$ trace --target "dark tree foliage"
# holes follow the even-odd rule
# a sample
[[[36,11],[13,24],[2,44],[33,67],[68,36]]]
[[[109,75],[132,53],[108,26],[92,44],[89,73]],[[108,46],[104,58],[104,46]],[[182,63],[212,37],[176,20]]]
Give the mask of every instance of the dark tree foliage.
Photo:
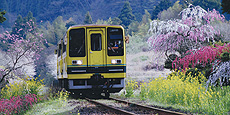
[[[39,54],[43,55],[38,59],[40,60],[35,61],[35,66],[36,64],[35,68],[36,74],[34,77],[40,79],[40,80],[44,79],[44,84],[50,86],[48,85],[52,84],[53,81],[55,81],[55,76],[53,76],[50,72],[49,68],[48,67],[49,65],[47,63],[48,58],[49,60],[48,56],[53,53],[53,52],[56,47],[57,46],[54,46],[50,47],[46,49]]]
[[[122,22],[120,23],[122,24],[126,27],[128,27],[132,22],[136,20],[135,16],[132,14],[132,9],[129,2],[128,1],[126,2],[125,3],[121,11],[121,12],[118,17]]]
[[[25,39],[26,38],[26,34],[28,34],[24,32],[26,32],[28,28],[31,28],[28,26],[36,27],[36,20],[34,16],[33,18],[33,13],[31,12],[29,12],[26,17],[22,18],[22,16],[20,15],[18,16],[12,28],[12,30],[11,34],[18,35],[20,36],[18,37],[21,37]]]
[[[182,8],[187,8],[187,6],[191,3],[192,3],[193,0],[181,0],[180,3],[182,6]]]
[[[85,24],[93,24],[91,16],[89,12],[90,11],[88,11],[85,16],[84,23]]]
[[[2,23],[7,19],[2,15],[5,15],[6,11],[2,11],[1,13],[0,11],[0,23]],[[1,12],[1,8],[0,10]]]
[[[208,9],[211,10],[216,9],[216,10],[220,9],[221,5],[221,4],[220,0],[194,0],[193,3],[193,5],[198,6],[198,5],[202,7],[204,9],[208,11]]]
[[[36,17],[40,15],[41,14],[47,13],[46,12],[46,8],[48,8],[48,6],[55,0],[3,0],[3,4],[6,11],[11,13],[22,14],[20,15],[25,16],[28,11],[34,12],[33,13],[35,17]]]
[[[68,29],[70,27],[77,24],[77,23],[73,21],[69,21],[71,22],[66,23],[65,27]]]
[[[120,25],[122,21],[117,17],[116,17],[112,19],[112,25]]]
[[[223,12],[221,13],[225,13],[225,12],[229,14],[230,14],[230,0],[222,0],[222,3],[221,4]]]
[[[6,1],[7,0],[1,0],[0,5],[0,9],[4,10],[8,12],[8,5]]]
[[[165,63],[164,67],[168,69],[173,70],[172,63],[176,58],[177,58],[179,57],[175,54],[170,54],[167,58],[165,62]]]
[[[32,11],[33,15],[37,20],[39,23],[42,19],[43,22],[47,21],[51,22],[59,16],[63,16],[64,20],[69,19],[71,16],[77,24],[81,24],[84,20],[86,12],[89,11],[92,17],[93,17],[93,21],[95,21],[99,19],[107,20],[109,17],[113,18],[119,16],[121,10],[124,4],[124,0],[1,0],[0,7],[2,9],[6,11],[7,15],[6,14],[7,21],[4,22],[3,26],[4,28],[8,27],[9,28],[14,24],[15,16],[19,15],[19,14],[23,17],[27,16],[28,11]],[[149,13],[153,11],[153,6],[154,6],[159,2],[156,0],[126,0],[129,1],[132,8],[132,12],[135,16],[137,21],[141,22],[142,15],[146,12],[143,10],[147,9]],[[174,2],[177,0],[169,0]]]
[[[157,18],[158,13],[159,13],[164,10],[166,10],[173,5],[172,4],[169,0],[163,0],[161,1],[160,2],[160,3],[154,7],[154,9],[151,15],[151,18],[152,20]]]

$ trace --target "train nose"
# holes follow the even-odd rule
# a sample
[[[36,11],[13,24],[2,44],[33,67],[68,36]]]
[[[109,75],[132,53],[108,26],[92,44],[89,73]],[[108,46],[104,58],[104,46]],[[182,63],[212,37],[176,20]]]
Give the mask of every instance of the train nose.
[[[90,84],[95,85],[104,85],[106,81],[104,78],[105,77],[100,74],[93,74],[95,75],[91,76],[90,81],[89,79]]]

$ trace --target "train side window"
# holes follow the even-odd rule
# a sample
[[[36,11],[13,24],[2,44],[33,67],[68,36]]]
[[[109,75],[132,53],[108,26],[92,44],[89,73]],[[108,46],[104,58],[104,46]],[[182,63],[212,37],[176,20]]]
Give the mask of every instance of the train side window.
[[[102,47],[102,45],[101,34],[91,34],[91,50],[94,51],[101,51]]]
[[[124,54],[123,38],[123,32],[121,28],[108,28],[107,38],[108,40],[107,39],[108,43],[108,55],[111,56],[123,56]]]
[[[61,44],[59,44],[58,47],[58,58],[61,54]]]
[[[63,41],[63,53],[66,52],[66,46]]]
[[[63,38],[62,47],[63,45],[63,53],[66,52],[66,48],[67,40],[67,35],[65,34]]]
[[[81,29],[73,29],[69,31],[69,56],[72,57],[85,57],[86,53],[85,52],[85,29],[83,28],[79,28]]]

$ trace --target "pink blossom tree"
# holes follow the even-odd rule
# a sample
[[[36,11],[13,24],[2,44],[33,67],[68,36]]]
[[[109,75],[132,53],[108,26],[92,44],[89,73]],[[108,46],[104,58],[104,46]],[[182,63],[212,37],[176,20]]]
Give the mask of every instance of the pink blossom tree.
[[[215,36],[219,36],[220,35],[218,30],[216,30],[212,27],[210,23],[214,21],[219,20],[224,21],[224,16],[219,14],[216,10],[208,11],[206,11],[199,6],[194,6],[190,4],[187,8],[182,10],[178,16],[181,15],[181,19],[168,20],[166,21],[154,20],[150,23],[150,27],[149,31],[152,35],[148,40],[148,42],[155,51],[159,51],[164,52],[167,57],[169,57],[167,53],[168,52],[177,52],[181,55],[179,56],[184,56],[186,52],[186,51],[191,50],[199,49],[201,47],[207,45],[207,43],[212,41],[213,43],[215,40]]]
[[[27,29],[23,29],[23,28],[17,30],[17,32],[16,34],[10,34],[10,32],[6,31],[5,33],[1,34],[0,35],[0,42],[1,42],[6,45],[6,47],[5,56],[7,57],[7,61],[5,63],[4,68],[0,69],[0,84],[4,83],[3,82],[3,81],[7,81],[10,77],[8,76],[12,73],[15,73],[16,71],[24,66],[32,64],[33,62],[39,58],[39,52],[43,49],[42,46],[44,43],[43,35],[39,33],[36,31],[36,27],[32,26],[31,26],[32,20],[31,20],[26,24]],[[23,30],[26,34],[26,39],[22,37],[20,37],[17,33],[19,33]]]
[[[198,65],[204,67],[208,64],[210,64],[216,60],[220,58],[221,54],[225,52],[229,52],[230,54],[230,44],[224,44],[223,46],[219,45],[215,45],[215,47],[211,46],[205,46],[197,50],[190,50],[185,53],[189,54],[183,57],[184,58],[179,58],[173,61],[173,68],[176,69],[180,69],[185,70],[189,68],[193,68]]]

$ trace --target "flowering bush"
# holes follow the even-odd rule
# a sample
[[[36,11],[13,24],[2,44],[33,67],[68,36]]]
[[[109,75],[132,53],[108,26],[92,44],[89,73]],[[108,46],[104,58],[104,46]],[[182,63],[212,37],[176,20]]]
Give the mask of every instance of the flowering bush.
[[[189,68],[189,66],[193,67],[193,68],[197,65],[201,65],[203,67],[207,66],[205,65],[211,63],[218,58],[220,58],[221,54],[224,52],[230,52],[230,44],[224,44],[223,46],[219,45],[216,45],[216,47],[209,46],[205,46],[197,50],[190,50],[185,53],[190,55],[187,55],[182,58],[177,59],[173,61],[172,65],[174,69],[181,69],[185,70],[185,69]]]
[[[126,92],[125,96],[127,97],[131,97],[133,95],[134,91],[134,90],[138,88],[138,84],[137,86],[138,83],[134,80],[128,80],[125,87]]]
[[[33,79],[35,78],[26,77],[28,78],[24,80],[18,78],[18,82],[10,83],[10,84],[5,86],[1,91],[0,108],[0,114],[17,114],[26,110],[30,108],[35,103],[36,103],[41,100],[39,93],[44,86],[43,84],[43,80],[37,80],[37,78]]]
[[[142,83],[140,87],[141,91],[140,95],[141,99],[149,99],[155,102],[158,102],[162,104],[167,104],[181,107],[181,109],[186,109],[190,111],[195,113],[210,114],[225,114],[230,111],[229,104],[230,106],[230,91],[229,86],[224,87],[224,90],[220,90],[217,88],[213,88],[213,89],[209,87],[207,91],[204,84],[200,84],[198,77],[203,78],[205,77],[201,73],[195,77],[192,77],[190,74],[186,76],[184,72],[176,72],[172,74],[171,75],[169,79],[166,79],[161,77],[152,80],[148,83]]]
[[[34,94],[38,96],[41,96],[38,94],[44,86],[43,84],[43,80],[36,80],[39,78],[33,78],[27,77],[27,79],[25,80],[19,79],[22,81],[11,83],[10,83],[4,87],[1,91],[1,98],[8,99],[10,99],[12,97],[22,96],[28,94]]]
[[[204,84],[207,80],[205,76],[200,71],[199,72],[197,68],[189,68],[191,69],[187,69],[186,72],[182,72],[178,71],[178,72],[175,71],[168,75],[167,79],[171,80],[174,76],[180,77],[179,78],[184,82],[185,80],[188,81],[192,82],[193,81],[192,78],[195,79],[197,79],[199,83],[200,83]]]
[[[37,95],[33,94],[27,94],[23,96],[18,96],[14,97],[16,96],[11,97],[8,99],[0,99],[0,114],[8,114],[6,115],[15,114],[19,114],[19,113],[24,111],[30,108],[33,104],[38,102]]]

